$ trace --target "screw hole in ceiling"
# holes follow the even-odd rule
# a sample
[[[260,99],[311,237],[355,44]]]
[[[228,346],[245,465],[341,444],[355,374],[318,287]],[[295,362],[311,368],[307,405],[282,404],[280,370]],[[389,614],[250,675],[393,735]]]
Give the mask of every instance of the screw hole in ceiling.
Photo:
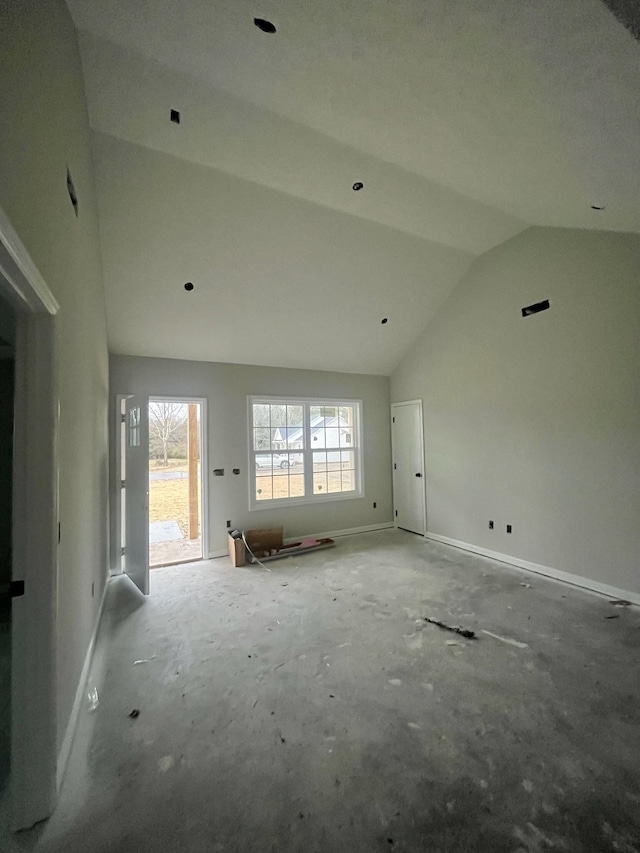
[[[605,206],[591,205],[591,209],[597,211],[601,211],[605,209]]]
[[[254,25],[263,32],[270,34],[276,33],[276,28],[274,24],[267,20],[259,18],[254,18]]]
[[[353,191],[359,191],[363,189],[364,184],[361,182],[355,182],[352,187]]]
[[[381,324],[383,324],[383,325],[388,323],[388,317],[387,319],[386,317],[381,320]]]
[[[186,282],[184,285],[184,289],[189,292],[194,290],[194,284],[191,282]]]

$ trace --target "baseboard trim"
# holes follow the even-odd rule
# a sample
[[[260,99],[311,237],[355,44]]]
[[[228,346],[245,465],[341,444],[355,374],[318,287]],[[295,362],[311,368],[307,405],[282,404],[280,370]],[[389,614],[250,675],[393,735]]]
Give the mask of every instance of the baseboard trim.
[[[58,757],[57,768],[57,790],[60,791],[68,763],[82,705],[98,633],[101,622],[110,577],[107,577],[104,587],[93,633],[87,650],[72,709]]]
[[[339,538],[362,533],[373,532],[394,527],[393,522],[384,522],[377,524],[332,531],[308,534],[303,536],[289,537],[285,538],[285,544],[307,538]]]
[[[623,599],[640,606],[640,594],[598,582],[588,578],[525,560],[509,555],[487,549],[448,537],[433,533],[427,531],[426,538],[505,563],[528,572],[537,574],[608,597]]]

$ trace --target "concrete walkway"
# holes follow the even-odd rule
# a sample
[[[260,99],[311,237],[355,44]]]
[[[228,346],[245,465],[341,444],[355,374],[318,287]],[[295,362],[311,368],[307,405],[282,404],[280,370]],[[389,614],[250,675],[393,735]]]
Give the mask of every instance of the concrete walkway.
[[[335,549],[269,564],[270,573],[258,567],[234,569],[227,558],[152,572],[150,597],[146,601],[124,577],[111,582],[92,673],[101,698],[95,713],[84,710],[57,812],[45,826],[21,836],[21,848],[74,853],[172,851],[248,853],[383,853],[524,853],[638,850],[640,806],[638,774],[640,700],[637,671],[640,618],[636,609],[614,607],[606,599],[395,530],[342,538]],[[478,632],[472,641],[422,621],[426,615]]]

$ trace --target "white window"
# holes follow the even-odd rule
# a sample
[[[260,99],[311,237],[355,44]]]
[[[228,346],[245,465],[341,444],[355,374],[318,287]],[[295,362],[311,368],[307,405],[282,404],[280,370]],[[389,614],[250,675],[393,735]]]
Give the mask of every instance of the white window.
[[[337,500],[362,496],[361,401],[347,400],[322,400],[249,397],[250,493],[250,508],[255,509],[278,505]]]

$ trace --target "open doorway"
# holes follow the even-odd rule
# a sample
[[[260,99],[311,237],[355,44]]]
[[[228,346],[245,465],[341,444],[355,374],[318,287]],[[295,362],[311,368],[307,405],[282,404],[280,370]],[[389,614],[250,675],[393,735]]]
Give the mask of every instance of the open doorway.
[[[203,400],[153,397],[149,400],[149,562],[150,568],[200,560],[204,555],[205,502],[202,486],[202,467],[205,404]]]
[[[14,412],[15,333],[16,329],[15,313],[7,301],[0,297],[0,398],[2,402],[0,409],[0,800],[8,788],[11,760],[11,663],[12,659],[11,638],[11,603],[12,555],[13,437]]]
[[[0,813],[4,821],[7,804],[10,826],[16,830],[28,827],[50,815],[56,802],[58,773],[64,771],[64,740],[58,736],[56,721],[57,674],[55,664],[58,507],[58,461],[57,442],[59,409],[57,367],[57,314],[60,308],[0,206],[0,307],[3,365],[0,379],[2,407],[0,478],[1,482],[0,539],[2,634],[3,661],[0,700],[2,711],[2,772],[5,797],[0,798]]]

